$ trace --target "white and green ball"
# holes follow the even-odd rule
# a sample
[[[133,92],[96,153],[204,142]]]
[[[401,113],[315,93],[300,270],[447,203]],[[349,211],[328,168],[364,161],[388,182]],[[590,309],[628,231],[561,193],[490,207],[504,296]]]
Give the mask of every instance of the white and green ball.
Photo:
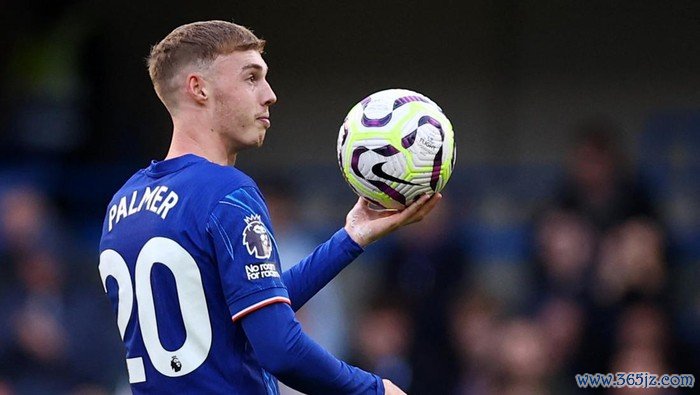
[[[354,106],[349,112],[340,128],[337,147],[338,159],[343,176],[354,191],[382,208],[389,209],[402,209],[426,193],[431,194],[441,191],[449,179],[453,170],[456,156],[456,149],[452,125],[439,106],[422,94],[403,89],[389,89],[372,94]]]

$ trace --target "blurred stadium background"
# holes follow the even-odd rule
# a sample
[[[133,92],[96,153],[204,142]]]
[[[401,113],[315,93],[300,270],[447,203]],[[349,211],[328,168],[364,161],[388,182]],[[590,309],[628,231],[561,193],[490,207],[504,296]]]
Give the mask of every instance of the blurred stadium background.
[[[429,219],[373,246],[298,315],[307,332],[337,355],[391,379],[413,394],[506,394],[577,393],[573,374],[587,372],[648,371],[658,373],[700,373],[700,50],[700,4],[694,1],[483,1],[321,2],[52,1],[6,1],[0,3],[0,366],[0,394],[95,394],[128,393],[122,345],[97,272],[97,244],[105,207],[111,195],[132,172],[165,155],[171,128],[169,118],[152,91],[143,61],[151,46],[179,24],[205,19],[227,19],[250,27],[268,41],[269,79],[279,98],[264,148],[240,154],[237,165],[257,179],[270,204],[285,266],[291,265],[343,223],[344,216],[355,200],[336,167],[335,144],[339,124],[351,105],[374,91],[392,87],[413,88],[438,102],[454,124],[458,147],[457,166],[440,209]]]

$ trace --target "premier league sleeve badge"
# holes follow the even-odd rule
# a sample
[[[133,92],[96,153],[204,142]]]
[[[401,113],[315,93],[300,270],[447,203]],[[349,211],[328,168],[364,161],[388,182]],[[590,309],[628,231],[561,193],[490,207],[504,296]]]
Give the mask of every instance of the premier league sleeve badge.
[[[272,253],[272,239],[267,229],[261,219],[260,215],[254,214],[244,218],[246,225],[243,231],[243,241],[248,253],[258,259],[269,259]]]

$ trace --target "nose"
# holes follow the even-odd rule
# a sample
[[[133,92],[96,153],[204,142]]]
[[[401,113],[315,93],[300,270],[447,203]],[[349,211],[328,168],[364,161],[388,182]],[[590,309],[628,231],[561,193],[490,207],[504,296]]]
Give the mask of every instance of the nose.
[[[263,104],[268,107],[276,103],[277,99],[277,98],[269,83],[266,80],[266,88],[264,91],[263,96],[263,100],[264,100]]]

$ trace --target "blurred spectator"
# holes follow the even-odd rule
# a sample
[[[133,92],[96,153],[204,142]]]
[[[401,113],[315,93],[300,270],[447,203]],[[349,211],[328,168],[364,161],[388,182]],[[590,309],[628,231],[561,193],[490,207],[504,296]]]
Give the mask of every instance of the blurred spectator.
[[[449,307],[453,299],[460,291],[465,281],[466,252],[459,240],[458,224],[453,217],[454,210],[448,197],[444,199],[429,216],[419,223],[400,230],[385,247],[383,272],[380,278],[380,289],[395,296],[405,307],[413,325],[414,339],[410,346],[410,358],[414,373],[412,384],[408,392],[417,394],[430,393],[437,388],[450,388],[455,385],[458,372],[457,358],[449,340]]]
[[[537,313],[536,319],[542,329],[547,344],[546,349],[551,369],[550,374],[555,378],[554,388],[569,389],[572,384],[571,378],[577,373],[581,372],[582,367],[580,363],[580,349],[586,324],[585,312],[581,305],[572,299],[560,297],[553,297],[545,302]]]
[[[84,273],[82,262],[68,266],[63,260],[71,256],[72,244],[64,228],[60,227],[47,196],[30,187],[9,187],[0,198],[0,227],[2,239],[2,265],[10,279],[0,289],[0,354],[0,381],[11,393],[26,394],[58,394],[71,393],[75,388],[94,389],[104,392],[116,379],[116,369],[121,369],[116,339],[105,328],[112,320],[105,299],[96,293],[102,292],[98,284],[91,283],[92,287],[80,281]]]
[[[79,284],[87,277],[84,268],[93,266],[85,262],[84,257],[88,255],[74,239],[70,229],[61,219],[54,201],[38,187],[28,184],[8,185],[0,194],[0,257],[1,261],[0,270],[4,276],[0,280],[0,285],[10,285],[14,283],[15,269],[17,261],[38,251],[54,253],[57,259],[67,263],[70,267],[70,275],[67,280]],[[91,253],[86,259],[93,259]]]
[[[659,305],[651,302],[646,302],[642,301],[629,305],[620,315],[617,325],[616,334],[617,346],[621,349],[628,349],[637,348],[652,349],[662,357],[670,341],[669,324],[668,318]],[[637,370],[640,371],[653,371],[651,370]],[[662,372],[657,370],[654,372]]]
[[[52,214],[48,212],[45,197],[31,186],[14,186],[4,192],[0,198],[0,237],[2,249],[5,254],[17,256],[29,252],[38,245],[48,243],[47,237],[49,237]]]
[[[601,243],[600,256],[596,276],[596,285],[595,296],[599,304],[606,305],[623,302],[626,296],[639,295],[647,298],[656,299],[663,297],[666,281],[667,267],[665,259],[664,237],[659,226],[647,219],[640,218],[630,220],[609,231],[604,237]]]
[[[486,295],[478,292],[472,292],[463,296],[456,301],[451,312],[450,324],[451,328],[450,337],[458,355],[460,366],[458,374],[459,379],[454,392],[459,395],[484,394],[495,393],[497,382],[496,371],[499,365],[497,349],[500,341],[497,330],[500,326],[504,313],[499,303]]]
[[[638,301],[657,303],[664,308],[669,308],[666,284],[667,265],[665,258],[664,237],[660,227],[646,219],[632,219],[606,232],[600,244],[595,276],[589,297],[586,301],[588,307],[589,321],[586,339],[587,344],[586,355],[589,370],[609,365],[611,354],[621,339],[614,337],[615,324],[629,305]]]
[[[497,350],[500,368],[498,393],[502,394],[523,395],[532,394],[532,395],[548,393],[548,380],[553,367],[549,358],[548,344],[543,331],[539,324],[534,320],[522,318],[517,318],[506,322],[500,330],[499,337],[500,341]]]
[[[670,339],[669,322],[662,308],[657,304],[649,302],[637,302],[630,305],[620,313],[616,329],[617,349],[612,357],[610,369],[611,372],[648,372],[659,375],[674,373],[679,373],[676,369],[672,369],[667,359],[668,349]],[[671,388],[665,389],[653,389],[647,390],[635,388],[626,388],[613,391],[614,393],[627,394],[647,393],[658,394],[670,394],[679,392]]]
[[[538,299],[545,298],[551,295],[555,295],[576,298],[580,301],[584,298],[590,281],[593,268],[596,245],[596,233],[592,226],[582,217],[570,211],[553,210],[545,215],[542,220],[538,223],[536,231],[536,248],[537,264],[536,268],[538,287],[541,294]]]
[[[640,346],[627,346],[618,351],[613,358],[610,372],[648,372],[660,375],[669,373],[669,369],[663,362],[661,354],[657,349]],[[672,388],[619,388],[609,391],[614,394],[675,394],[680,391]]]
[[[37,252],[25,256],[16,263],[18,284],[3,295],[2,315],[8,318],[8,327],[5,334],[7,345],[6,357],[3,362],[3,369],[19,393],[29,393],[44,394],[65,392],[73,385],[68,350],[68,334],[66,330],[65,301],[62,294],[63,274],[58,263],[50,253]]]
[[[605,230],[631,217],[642,215],[654,217],[655,212],[647,194],[631,176],[615,140],[619,137],[618,127],[612,120],[605,118],[586,119],[577,126],[578,138],[568,158],[568,174],[557,198],[556,206],[578,213],[588,220],[599,230]]]
[[[412,324],[402,304],[392,300],[391,296],[381,295],[362,314],[358,321],[356,330],[357,364],[373,372],[383,378],[389,379],[401,388],[410,388],[415,374],[408,358],[409,348],[413,340]]]
[[[627,319],[624,314],[631,302],[642,301],[667,307],[668,266],[666,260],[665,232],[655,219],[656,212],[645,192],[634,179],[616,145],[617,131],[613,122],[604,118],[583,121],[578,128],[579,136],[569,158],[567,179],[555,201],[536,222],[535,271],[538,275],[537,297],[532,310],[537,311],[551,347],[549,352],[559,370],[553,381],[554,388],[568,388],[565,378],[579,372],[603,372],[611,368],[613,361],[629,349],[623,347],[626,338],[615,335],[618,321]],[[640,314],[640,329],[628,320],[625,332],[630,336],[644,329],[652,330],[654,325]],[[653,351],[662,356],[671,343],[658,342]]]

